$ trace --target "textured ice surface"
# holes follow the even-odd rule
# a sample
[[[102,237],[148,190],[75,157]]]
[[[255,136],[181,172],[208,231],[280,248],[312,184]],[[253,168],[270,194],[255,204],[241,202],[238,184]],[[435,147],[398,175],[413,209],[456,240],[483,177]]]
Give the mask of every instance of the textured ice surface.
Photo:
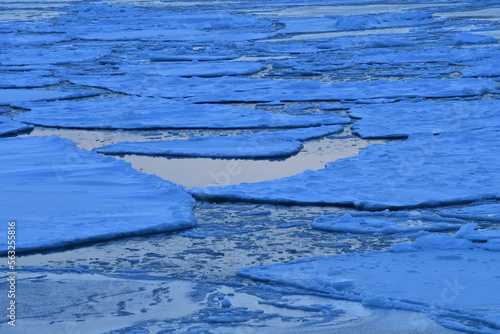
[[[287,26],[279,31],[280,34],[288,34],[337,31],[361,30],[387,28],[394,27],[415,26],[429,23],[436,20],[430,20],[432,14],[424,12],[407,11],[409,12],[395,13],[367,14],[363,15],[326,15],[320,18],[283,18],[279,21]]]
[[[0,136],[5,136],[17,134],[17,133],[31,130],[34,127],[31,125],[29,125],[15,121],[13,121],[10,117],[4,116],[0,116]]]
[[[36,48],[30,47],[9,49],[9,51],[0,54],[0,65],[8,65],[12,66],[21,65],[46,64],[67,64],[80,62],[93,61],[108,55],[112,51],[100,48],[80,48],[69,46],[53,46],[49,48]]]
[[[484,205],[468,206],[463,208],[455,209],[450,209],[442,210],[438,213],[442,216],[447,217],[453,217],[463,219],[468,219],[481,221],[485,221],[500,222],[500,204],[482,204]]]
[[[190,97],[191,102],[216,102],[249,101],[265,102],[278,101],[300,101],[358,99],[368,98],[443,97],[470,96],[483,94],[495,89],[497,85],[493,80],[476,78],[443,80],[437,79],[409,79],[405,81],[397,81],[379,80],[367,82],[355,82],[347,81],[335,83],[323,83],[311,80],[305,81],[294,81],[223,77],[217,78],[188,78],[149,76],[101,76],[77,76],[71,77],[70,81],[79,84],[104,88],[123,93],[147,96],[158,96],[170,98],[179,97]]]
[[[223,158],[260,158],[283,157],[290,156],[300,151],[303,147],[300,141],[316,138],[343,131],[342,126],[337,125],[312,128],[305,128],[282,131],[257,133],[253,134],[230,136],[224,136],[192,137],[187,140],[153,141],[143,142],[122,142],[96,149],[97,152],[108,154],[137,154],[154,155],[177,156],[189,156]]]
[[[464,132],[476,129],[484,129],[500,125],[500,100],[479,100],[477,101],[433,102],[401,103],[396,103],[365,105],[351,108],[348,112],[351,117],[359,118],[352,127],[354,133],[359,135],[363,138],[379,138],[406,137],[412,134],[424,133],[433,134],[438,134],[446,132]]]
[[[466,44],[484,44],[497,43],[498,41],[497,39],[492,36],[488,35],[480,35],[468,33],[462,33],[458,35],[457,35],[454,40],[455,44],[459,45]]]
[[[26,102],[35,101],[66,99],[99,95],[95,92],[81,90],[61,89],[50,90],[38,89],[0,89],[0,105],[7,105]]]
[[[279,283],[327,293],[337,297],[360,301],[365,305],[387,308],[398,308],[422,312],[446,327],[463,330],[486,333],[493,333],[500,330],[500,323],[497,307],[500,296],[500,287],[497,283],[500,264],[498,260],[499,242],[497,231],[483,232],[484,242],[478,243],[472,242],[474,231],[474,224],[467,224],[453,236],[441,234],[418,238],[411,244],[406,243],[394,245],[389,252],[377,252],[348,254],[332,257],[318,257],[292,261],[286,264],[277,264],[251,268],[246,267],[239,270],[238,275],[262,281]]]
[[[387,211],[382,212],[353,212],[342,215],[327,215],[318,217],[314,219],[312,226],[317,229],[332,232],[360,234],[385,234],[404,233],[422,231],[429,231],[434,232],[438,231],[457,230],[465,222],[458,219],[443,218],[437,215],[421,214],[414,214],[402,211],[393,212]]]
[[[193,137],[187,140],[156,141],[144,142],[124,142],[96,149],[97,152],[108,154],[129,154],[158,155],[178,157],[201,157],[224,158],[259,158],[286,157],[298,153],[302,148],[302,144],[297,141],[285,141],[256,139],[231,136],[225,137],[219,137],[209,136],[207,137]]]
[[[500,193],[497,185],[500,184],[500,147],[498,130],[475,130],[466,134],[419,135],[411,136],[407,141],[382,145],[373,145],[360,152],[359,156],[342,159],[327,164],[326,168],[316,171],[309,170],[297,175],[276,180],[256,183],[219,187],[193,188],[188,191],[202,200],[236,200],[272,203],[350,205],[360,208],[369,209],[396,208],[439,205],[466,202],[486,198],[500,198]]]
[[[178,64],[173,63],[161,64],[157,63],[141,65],[130,65],[120,67],[120,71],[126,72],[127,74],[142,75],[150,75],[173,76],[189,77],[193,76],[204,77],[232,76],[239,75],[247,75],[256,73],[264,70],[267,66],[254,62],[250,62],[237,61],[233,62],[194,62]]]
[[[296,116],[268,113],[263,111],[220,105],[206,105],[190,104],[158,98],[123,97],[125,98],[108,98],[74,102],[75,101],[58,101],[47,103],[19,104],[18,105],[32,110],[19,115],[16,120],[32,124],[45,126],[75,128],[110,129],[180,128],[255,128],[315,126],[325,124],[333,124],[350,123],[350,118],[336,114],[327,114]]]
[[[16,222],[16,232],[20,237],[16,241],[16,251],[23,251],[51,248],[93,241],[193,227],[196,223],[196,219],[191,212],[195,201],[179,186],[154,176],[144,174],[132,169],[128,163],[77,148],[71,141],[54,136],[24,138],[2,139],[0,159],[0,180],[2,191],[0,206],[1,217],[4,227],[0,235],[7,240],[7,222],[12,220]]]
[[[384,50],[383,52],[379,49],[366,49],[353,56],[351,60],[355,63],[364,64],[389,64],[393,66],[398,65],[403,65],[407,66],[413,63],[432,63],[441,62],[451,64],[460,64],[474,62],[483,59],[498,57],[500,47],[496,46],[463,48],[452,48],[447,46],[439,45],[440,46],[421,48],[414,50]]]
[[[469,67],[462,69],[461,72],[464,77],[496,77],[500,76],[500,61],[493,59],[486,59],[479,62],[475,62]]]
[[[53,77],[48,77],[51,73],[48,71],[29,71],[16,70],[18,71],[4,72],[0,72],[0,88],[27,88],[40,87],[57,84],[63,81],[59,78]]]

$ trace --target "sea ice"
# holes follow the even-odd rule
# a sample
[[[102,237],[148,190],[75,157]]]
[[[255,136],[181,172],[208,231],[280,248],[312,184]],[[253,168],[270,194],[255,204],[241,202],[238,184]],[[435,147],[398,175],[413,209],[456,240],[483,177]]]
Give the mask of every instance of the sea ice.
[[[182,187],[154,176],[141,173],[135,170],[126,162],[109,157],[102,157],[96,153],[76,148],[74,142],[54,136],[48,137],[37,137],[2,139],[0,159],[0,185],[2,190],[0,209],[3,227],[0,236],[7,240],[7,222],[16,221],[16,248],[17,252],[45,249],[101,240],[188,228],[196,225],[196,219],[192,212],[195,202],[192,197],[185,193]],[[0,252],[5,253],[7,249],[3,248]]]
[[[7,136],[16,134],[20,132],[23,132],[28,131],[33,129],[33,126],[22,123],[15,121],[13,121],[10,117],[4,116],[0,116],[0,136]]]
[[[387,210],[382,212],[353,212],[342,215],[326,215],[315,218],[312,224],[313,228],[326,231],[333,232],[360,234],[384,234],[405,233],[421,231],[430,231],[434,232],[439,231],[457,230],[466,222],[458,219],[448,218],[444,218],[437,215],[423,214],[414,214],[402,211],[391,212]]]
[[[83,101],[58,101],[47,103],[18,104],[18,106],[31,109],[31,111],[22,113],[15,120],[31,124],[54,127],[100,129],[136,129],[159,128],[253,128],[317,126],[324,124],[343,124],[351,122],[349,118],[335,113],[325,114],[294,116],[283,114],[273,114],[264,111],[220,105],[212,105],[192,104],[158,98],[122,97],[124,98],[106,98]]]
[[[279,21],[287,26],[279,31],[280,34],[294,34],[301,33],[324,32],[374,29],[394,27],[416,26],[426,24],[438,22],[440,20],[432,19],[432,13],[421,11],[408,11],[406,12],[399,12],[375,14],[353,15],[326,15],[322,18],[313,18],[309,17],[299,18],[281,18]]]
[[[266,66],[256,62],[246,62],[242,61],[228,62],[199,62],[195,61],[193,62],[180,64],[170,63],[160,63],[121,66],[120,71],[130,74],[137,75],[150,75],[171,76],[192,77],[190,76],[207,77],[227,76],[244,75],[248,75],[256,73],[266,69]]]
[[[18,71],[0,72],[0,88],[32,88],[53,85],[60,83],[63,79],[51,76],[51,72],[47,71],[29,71],[16,70]]]
[[[72,46],[52,46],[49,48],[34,48],[30,47],[20,48],[10,48],[0,54],[0,65],[18,66],[23,65],[50,64],[70,64],[80,62],[94,61],[110,54],[112,50],[108,50],[101,48],[92,48],[88,47],[84,48],[79,48]]]
[[[484,205],[468,206],[463,208],[455,209],[447,209],[439,211],[439,215],[446,217],[453,217],[461,219],[465,219],[483,221],[500,222],[500,204],[482,204]]]
[[[496,60],[490,59],[486,59],[482,61],[477,62],[470,66],[461,70],[462,76],[465,77],[496,77],[500,76],[500,62]]]
[[[311,80],[303,81],[293,81],[230,77],[202,78],[195,77],[189,78],[150,76],[134,76],[130,75],[116,76],[103,75],[89,76],[71,76],[70,81],[77,84],[106,88],[118,92],[129,94],[170,98],[185,97],[196,103],[233,102],[238,101],[245,102],[298,101],[353,100],[367,98],[380,98],[447,97],[470,96],[485,94],[497,88],[497,83],[490,79],[465,78],[444,80],[438,79],[410,79],[403,81],[378,80],[366,82],[358,82],[348,81],[329,83],[323,83]]]
[[[454,38],[454,43],[458,45],[469,44],[484,44],[497,43],[498,41],[497,39],[492,36],[488,35],[480,35],[469,33],[462,33],[458,35]]]
[[[271,132],[265,132],[250,134],[231,136],[224,136],[192,137],[187,140],[153,141],[143,142],[122,142],[95,149],[97,152],[107,154],[133,154],[150,155],[207,157],[218,158],[272,158],[287,157],[297,153],[301,150],[303,146],[300,142],[306,140],[317,138],[342,131],[344,127],[337,125],[327,126]]]
[[[99,93],[95,92],[82,90],[60,89],[49,90],[39,89],[0,89],[0,105],[9,105],[21,103],[25,102],[38,101],[54,100],[63,99],[69,99],[83,97],[87,97],[99,95]]]
[[[383,145],[373,145],[361,151],[359,155],[327,163],[326,168],[316,171],[308,170],[300,174],[271,181],[218,187],[192,188],[188,191],[200,200],[224,200],[257,202],[259,203],[345,205],[363,209],[382,209],[420,207],[469,202],[482,199],[499,199],[500,169],[500,145],[499,128],[470,131],[470,133],[445,133],[438,136],[429,135],[415,135],[403,142],[390,143]]]
[[[500,286],[497,282],[500,269],[498,254],[500,243],[498,231],[482,231],[482,242],[476,242],[474,224],[466,224],[454,235],[450,236],[443,234],[420,237],[411,244],[403,243],[392,246],[389,251],[379,251],[367,253],[353,253],[330,257],[318,257],[295,260],[285,264],[275,264],[252,268],[244,267],[238,271],[238,275],[262,281],[278,283],[329,294],[335,298],[361,301],[364,305],[377,307],[402,309],[422,312],[442,325],[449,328],[481,333],[493,333],[500,330],[500,320],[497,307],[500,296]]]
[[[438,134],[446,132],[464,132],[476,129],[500,126],[500,116],[497,111],[500,107],[500,100],[479,100],[473,101],[431,102],[377,104],[352,107],[348,112],[351,117],[360,118],[352,126],[353,132],[363,138],[390,138],[407,137],[412,134],[424,133],[433,134]]]
[[[209,137],[193,137],[186,140],[155,141],[143,142],[124,142],[96,149],[97,152],[108,154],[127,154],[158,155],[180,157],[200,157],[223,158],[270,158],[287,157],[298,153],[303,147],[301,143],[297,141],[279,141],[245,138],[235,136],[221,137],[207,136]]]

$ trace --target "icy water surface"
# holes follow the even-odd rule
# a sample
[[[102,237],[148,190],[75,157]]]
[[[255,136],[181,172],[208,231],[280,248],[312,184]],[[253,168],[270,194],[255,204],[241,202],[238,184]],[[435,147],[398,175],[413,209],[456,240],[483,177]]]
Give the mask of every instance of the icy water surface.
[[[31,233],[22,233],[23,219],[19,219],[17,237],[35,243],[50,236],[54,245],[17,254],[17,329],[7,324],[6,316],[0,322],[0,333],[166,333],[496,333],[500,328],[498,305],[487,302],[498,294],[498,260],[491,255],[498,250],[498,223],[493,219],[500,206],[498,188],[498,102],[500,98],[498,63],[499,11],[495,4],[462,1],[391,3],[376,1],[352,2],[159,1],[77,1],[0,1],[0,33],[4,42],[0,55],[0,128],[2,149],[13,146],[11,139],[33,141],[28,154],[2,156],[2,203],[29,198],[28,218],[38,215],[32,208],[42,208],[47,217],[36,217],[43,225],[30,221]],[[87,155],[89,150],[126,141],[187,140],[192,137],[250,135],[284,130],[283,125],[295,128],[299,118],[312,126],[332,124],[316,120],[331,115],[344,120],[342,132],[300,141],[304,147],[291,157],[278,159],[242,159],[176,158],[130,154],[119,156]],[[172,194],[183,189],[191,191],[198,200],[179,204],[173,196],[155,197],[166,216],[154,216],[152,208],[134,210],[131,202],[115,203],[117,197],[137,202],[152,194]],[[448,277],[423,270],[425,262],[408,269],[402,277],[383,277],[428,253],[436,271],[447,266],[463,274]],[[377,211],[398,206],[400,212],[386,220],[381,212],[363,220],[357,219],[355,206]],[[71,200],[95,194],[118,209],[111,211],[87,204]],[[305,193],[326,196],[315,205],[281,205]],[[17,121],[37,108],[45,111],[31,131]],[[82,106],[84,101],[96,101],[92,107],[49,108],[58,97]],[[154,110],[122,102],[131,97],[155,98]],[[412,217],[414,224],[432,224],[434,229],[396,231],[394,221],[403,227]],[[202,123],[190,128],[169,128],[169,122],[193,124],[193,111],[203,113]],[[211,111],[237,115],[248,122],[246,128],[229,116],[225,119],[211,118]],[[316,218],[327,215],[321,219],[339,229],[333,233],[313,227]],[[321,271],[317,263],[337,259],[342,270]],[[7,291],[9,271],[3,256],[0,290]],[[436,113],[448,102],[465,105],[442,114]],[[418,198],[425,204],[407,209],[399,203]],[[93,239],[90,226],[110,226]],[[90,239],[64,241],[77,230]],[[408,286],[420,279],[429,289],[413,290]],[[128,218],[140,218],[142,228],[136,231]],[[348,222],[362,232],[341,232]],[[284,179],[261,187],[244,184]],[[480,286],[463,286],[475,274]],[[9,305],[8,293],[0,293],[0,305]],[[145,180],[135,188],[118,188],[117,179],[127,186]],[[180,228],[190,219],[198,224],[193,228]],[[480,263],[484,263],[484,272],[469,271]],[[56,197],[69,188],[68,200]],[[56,135],[40,143],[34,137]],[[116,104],[98,104],[105,99],[115,99]],[[446,239],[464,225],[457,238]],[[50,154],[50,144],[62,151]],[[217,201],[200,200],[218,194]],[[105,168],[109,179],[99,177]],[[124,190],[102,195],[114,188]],[[384,256],[398,259],[384,262]]]

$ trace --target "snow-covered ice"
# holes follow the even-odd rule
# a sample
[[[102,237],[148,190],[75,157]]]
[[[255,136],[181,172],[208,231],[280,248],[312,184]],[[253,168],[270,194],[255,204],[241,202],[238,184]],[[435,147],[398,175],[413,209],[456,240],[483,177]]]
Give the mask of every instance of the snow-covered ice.
[[[246,128],[293,127],[316,126],[326,124],[342,124],[351,122],[349,118],[335,113],[297,116],[282,114],[274,114],[262,111],[245,108],[235,108],[230,106],[193,104],[157,98],[123,97],[125,98],[106,98],[83,101],[58,101],[47,103],[16,104],[18,106],[31,109],[32,110],[19,115],[16,120],[30,124],[55,127],[97,129],[130,129],[163,128],[227,128]]]
[[[406,208],[470,202],[474,200],[500,198],[499,187],[500,181],[499,156],[500,158],[499,128],[487,130],[478,130],[463,134],[445,134],[434,136],[430,134],[410,136],[407,141],[380,145],[373,145],[364,150],[357,156],[338,160],[327,164],[326,168],[316,171],[309,170],[297,175],[271,181],[220,187],[193,188],[188,191],[201,200],[233,200],[267,203],[290,204],[323,204],[352,206],[363,209]]]
[[[381,138],[408,137],[409,135],[422,133],[437,134],[448,132],[455,132],[464,133],[471,130],[498,127],[500,123],[500,116],[497,112],[500,108],[500,100],[477,100],[473,101],[433,102],[398,103],[364,105],[351,108],[348,112],[351,117],[359,118],[352,126],[353,132],[364,138]]]
[[[284,131],[268,132],[264,132],[252,134],[231,136],[224,136],[192,137],[187,140],[153,141],[143,142],[123,142],[102,147],[96,149],[97,152],[107,154],[139,154],[150,155],[206,157],[221,158],[274,158],[287,157],[297,153],[301,150],[303,146],[300,141],[318,138],[332,134],[342,132],[343,127],[338,125],[310,128],[302,128]]]
[[[286,264],[276,264],[251,268],[245,267],[237,271],[239,275],[261,281],[278,283],[330,294],[335,297],[361,301],[365,305],[387,308],[397,308],[422,312],[445,327],[470,332],[494,333],[500,330],[500,316],[497,309],[500,287],[497,283],[500,266],[498,254],[500,244],[496,231],[484,231],[482,242],[472,242],[475,224],[464,225],[455,235],[450,236],[442,234],[420,237],[412,243],[395,244],[390,250],[365,253],[354,253],[331,257],[308,258],[292,261]]]
[[[120,237],[168,231],[196,226],[196,219],[191,212],[195,202],[192,197],[185,193],[182,187],[154,176],[144,174],[132,169],[128,163],[77,148],[71,141],[54,136],[42,137],[2,139],[0,159],[1,189],[0,213],[4,228],[0,233],[1,237],[7,238],[7,221],[16,221],[16,231],[20,237],[16,241],[17,252],[52,248],[83,243],[91,241],[114,239]],[[6,253],[6,247],[1,250]]]
[[[360,234],[383,234],[406,233],[425,231],[435,232],[440,231],[457,230],[467,222],[458,219],[448,218],[444,218],[437,215],[425,214],[414,214],[403,211],[399,211],[391,212],[387,210],[382,212],[353,212],[342,215],[331,215],[321,216],[314,219],[312,226],[317,229],[332,232]]]

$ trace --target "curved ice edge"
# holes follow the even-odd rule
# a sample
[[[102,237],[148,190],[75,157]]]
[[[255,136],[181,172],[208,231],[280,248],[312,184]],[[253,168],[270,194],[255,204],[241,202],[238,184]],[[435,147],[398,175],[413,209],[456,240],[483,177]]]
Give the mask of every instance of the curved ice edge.
[[[431,208],[443,206],[469,204],[482,200],[500,200],[499,196],[491,194],[482,195],[447,201],[431,200],[410,204],[399,204],[377,203],[342,201],[299,201],[287,199],[265,199],[242,195],[206,194],[204,188],[195,187],[185,190],[198,201],[221,203],[224,202],[242,202],[256,204],[271,204],[289,206],[334,206],[350,208],[366,211],[396,210],[400,210],[426,208]]]
[[[296,288],[316,294],[318,293],[325,297],[356,302],[360,302],[363,306],[368,307],[403,310],[417,312],[421,313],[446,328],[475,333],[482,333],[491,334],[498,333],[498,327],[495,323],[475,314],[465,312],[458,309],[452,309],[440,308],[434,305],[403,299],[392,298],[381,295],[373,295],[365,293],[347,292],[340,289],[321,287],[316,288],[310,285],[284,280],[269,278],[257,275],[252,275],[251,268],[246,266],[236,271],[238,276],[266,283],[278,284]],[[286,263],[300,263],[313,261],[327,256],[318,256],[294,260]],[[466,326],[458,320],[465,320],[474,322],[486,326],[479,329],[471,326]]]
[[[34,247],[28,247],[16,248],[16,254],[22,254],[24,255],[40,253],[48,253],[67,250],[79,247],[83,247],[100,242],[113,241],[133,237],[138,237],[163,233],[187,230],[197,226],[197,221],[192,219],[181,222],[176,226],[170,226],[166,228],[157,228],[153,227],[135,231],[113,234],[115,233],[94,236],[78,240],[68,241],[57,243],[58,244],[51,243]],[[3,256],[7,255],[7,250],[0,250],[0,256]]]
[[[187,158],[201,158],[224,159],[245,159],[252,160],[283,159],[291,157],[299,153],[303,148],[303,144],[298,141],[287,141],[294,147],[283,148],[282,152],[272,152],[266,153],[266,152],[251,154],[253,153],[241,154],[222,154],[206,152],[186,153],[188,152],[152,152],[152,153],[136,151],[132,149],[128,150],[126,149],[122,150],[118,149],[113,150],[110,146],[109,149],[103,148],[96,148],[92,150],[96,152],[107,155],[115,155],[117,156],[132,155],[158,157]]]

